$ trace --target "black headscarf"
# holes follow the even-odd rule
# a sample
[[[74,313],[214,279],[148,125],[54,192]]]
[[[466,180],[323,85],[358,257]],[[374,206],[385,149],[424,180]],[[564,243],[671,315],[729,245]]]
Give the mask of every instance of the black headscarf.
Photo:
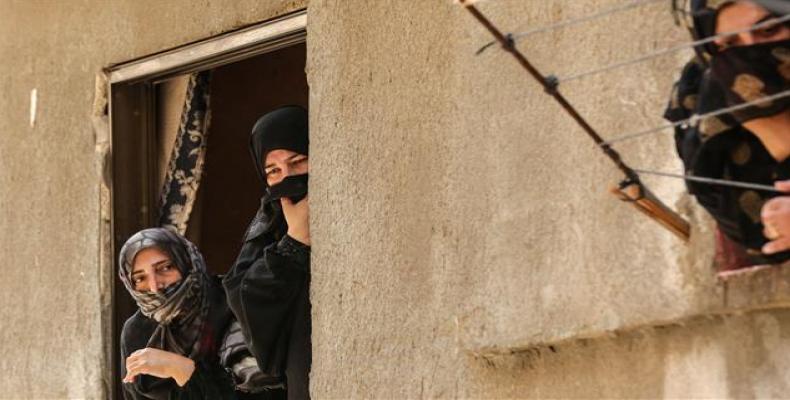
[[[682,125],[675,128],[675,139],[678,153],[688,174],[697,176],[772,185],[774,181],[790,179],[790,159],[778,164],[757,137],[740,125],[729,114],[702,119],[697,125]],[[743,247],[749,257],[749,264],[775,263],[790,259],[790,251],[768,256],[759,251],[768,240],[763,236],[763,226],[760,219],[760,211],[764,202],[777,195],[772,193],[699,183],[687,181],[688,190],[714,218],[722,232],[731,240]],[[710,79],[710,69],[695,58],[685,66],[680,79],[676,82],[664,118],[675,122],[718,109],[723,107],[724,96],[720,87]]]
[[[253,127],[250,139],[250,148],[256,170],[264,185],[267,185],[264,173],[264,160],[269,151],[277,149],[285,149],[301,154],[308,155],[309,148],[308,119],[307,111],[303,107],[291,105],[282,107],[270,112],[259,118]]]
[[[704,177],[748,182],[770,185],[777,180],[790,179],[790,159],[778,164],[755,135],[741,126],[733,115],[726,114],[715,117],[704,118],[697,125],[689,124],[681,125],[675,128],[675,139],[678,152],[688,174]],[[762,205],[777,194],[773,193],[704,184],[687,181],[689,191],[714,218],[722,232],[731,240],[744,248],[751,264],[779,262],[790,259],[790,251],[768,256],[761,253],[762,246],[768,241],[763,235],[763,226],[759,215]],[[718,76],[712,76],[710,65],[711,59],[719,55],[716,46],[710,43],[696,49],[698,57],[688,62],[674,87],[665,115],[666,119],[675,122],[728,107],[727,93]],[[716,35],[716,20],[718,11],[735,0],[674,0],[673,4],[676,14],[684,22],[695,41]],[[789,5],[789,0],[774,1],[755,1],[775,13],[781,13],[777,5]]]
[[[724,6],[735,2],[737,0],[672,0],[672,7],[675,19],[678,23],[684,25],[695,41],[711,37],[716,35],[716,22],[718,13]],[[790,13],[790,1],[786,0],[750,0],[765,8],[770,12],[777,15],[784,15]],[[707,43],[696,48],[698,54],[705,62],[709,61],[711,56],[718,52],[714,43]]]
[[[288,398],[308,398],[308,374],[310,362],[309,340],[310,336],[309,299],[309,247],[299,244],[285,235],[287,228],[279,201],[268,201],[265,195],[257,214],[253,219],[245,235],[243,246],[234,265],[223,279],[229,306],[237,317],[240,324],[239,329],[262,371],[272,377],[287,378]],[[297,106],[286,106],[270,112],[259,119],[252,130],[250,149],[256,170],[265,188],[268,189],[263,171],[263,162],[268,152],[277,149],[284,149],[308,156],[308,131],[306,110]],[[296,251],[297,255],[285,256],[286,250],[301,247],[301,251]]]
[[[165,228],[149,228],[141,231],[129,238],[120,251],[119,262],[119,274],[120,278],[144,315],[156,321],[158,325],[148,342],[148,346],[183,355],[195,359],[201,350],[199,337],[209,309],[208,290],[209,283],[204,260],[197,247],[182,236]],[[160,292],[142,292],[135,289],[131,277],[135,258],[139,252],[148,248],[156,248],[166,253],[181,273],[182,280]]]
[[[256,171],[268,193],[268,187],[264,172],[264,160],[269,151],[279,149],[289,150],[300,154],[309,155],[308,113],[302,106],[289,105],[274,110],[259,118],[253,126],[250,138],[250,151]],[[261,202],[261,206],[249,226],[244,240],[249,240],[268,232],[266,245],[280,239],[285,234],[287,227],[281,209],[280,203],[264,197]]]

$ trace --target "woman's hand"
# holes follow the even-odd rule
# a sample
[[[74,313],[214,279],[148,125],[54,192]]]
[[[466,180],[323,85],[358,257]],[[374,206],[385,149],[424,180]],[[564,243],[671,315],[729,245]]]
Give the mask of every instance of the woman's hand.
[[[288,230],[287,234],[296,240],[306,245],[310,246],[309,221],[309,212],[308,197],[306,197],[297,203],[294,204],[289,198],[284,197],[280,199],[284,215],[288,226]]]
[[[761,217],[764,228],[764,235],[771,241],[765,244],[762,249],[763,253],[768,254],[772,254],[788,250],[790,250],[790,196],[780,196],[768,200],[763,206],[761,212]],[[776,189],[786,192],[790,192],[790,181],[780,181],[775,183]]]
[[[124,382],[131,383],[137,375],[144,374],[162,378],[173,378],[179,386],[184,386],[195,370],[195,365],[193,360],[175,353],[153,348],[145,348],[133,352],[126,360],[126,367],[127,373],[123,380]]]

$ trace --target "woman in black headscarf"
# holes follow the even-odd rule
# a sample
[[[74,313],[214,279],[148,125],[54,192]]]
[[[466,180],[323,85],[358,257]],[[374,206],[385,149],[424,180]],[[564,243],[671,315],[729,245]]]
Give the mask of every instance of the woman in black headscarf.
[[[124,323],[121,340],[121,369],[124,385],[124,395],[128,399],[275,399],[284,397],[280,379],[263,374],[250,354],[240,332],[240,327],[227,307],[224,294],[218,280],[207,275],[203,257],[193,244],[180,235],[164,228],[153,228],[138,232],[127,241],[120,252],[119,276],[140,309]]]
[[[759,2],[743,0],[692,0],[686,2],[688,8],[676,7],[681,20],[685,21],[694,39],[699,40],[730,32],[740,32],[732,35],[723,35],[697,48],[697,57],[688,63],[675,87],[665,117],[673,122],[779,93],[789,88],[790,76],[785,66],[790,62],[790,30],[786,22],[771,24],[771,20],[780,17],[783,11],[778,8],[763,7]],[[699,176],[772,185],[777,181],[790,179],[790,132],[790,96],[718,116],[705,118],[695,125],[682,125],[676,128],[676,144],[688,174]],[[689,190],[716,220],[719,232],[719,253],[727,269],[757,264],[781,262],[790,259],[790,253],[770,242],[780,238],[770,224],[766,222],[764,205],[780,200],[775,193],[688,182]],[[768,3],[787,6],[788,2],[780,1]],[[758,23],[764,26],[753,29]]]
[[[223,279],[229,305],[239,321],[250,350],[264,373],[274,376],[285,376],[287,399],[309,399],[309,376],[311,361],[311,328],[309,295],[310,273],[310,241],[308,219],[307,176],[308,170],[308,121],[306,109],[296,106],[286,106],[271,112],[260,118],[253,127],[250,144],[254,164],[265,190],[260,209],[248,228],[242,249],[232,269]]]

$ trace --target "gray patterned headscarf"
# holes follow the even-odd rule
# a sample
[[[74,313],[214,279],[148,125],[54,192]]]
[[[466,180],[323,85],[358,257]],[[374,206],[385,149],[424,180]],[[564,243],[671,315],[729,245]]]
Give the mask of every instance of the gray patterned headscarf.
[[[119,262],[119,272],[120,278],[144,315],[154,320],[159,324],[149,340],[148,346],[176,353],[193,358],[200,353],[200,343],[198,339],[208,312],[208,279],[204,260],[197,247],[182,236],[165,228],[149,228],[141,231],[129,238],[120,251]],[[150,247],[155,247],[169,255],[172,261],[182,274],[182,280],[160,292],[143,292],[135,290],[131,277],[134,261],[139,252]]]

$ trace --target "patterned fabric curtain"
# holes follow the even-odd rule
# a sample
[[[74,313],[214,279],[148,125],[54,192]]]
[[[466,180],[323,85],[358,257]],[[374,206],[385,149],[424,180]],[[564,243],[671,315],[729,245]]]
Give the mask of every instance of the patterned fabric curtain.
[[[170,158],[160,202],[160,226],[170,228],[183,235],[185,233],[201,179],[206,150],[206,143],[210,121],[210,89],[211,71],[205,71],[192,74],[189,79],[186,96],[174,148]]]

